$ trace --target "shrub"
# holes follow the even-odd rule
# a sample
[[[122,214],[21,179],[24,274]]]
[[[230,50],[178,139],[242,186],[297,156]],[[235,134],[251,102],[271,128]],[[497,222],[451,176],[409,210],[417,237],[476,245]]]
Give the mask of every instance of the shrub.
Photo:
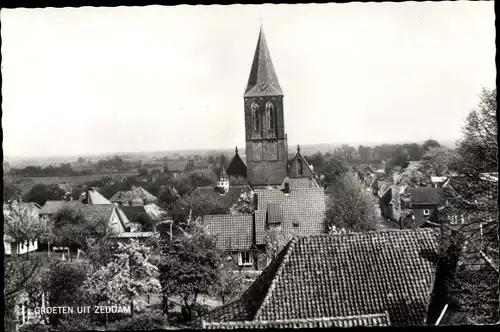
[[[108,326],[108,330],[113,331],[128,331],[147,330],[160,329],[165,328],[168,324],[167,317],[160,313],[145,312],[147,313],[136,314],[132,317],[122,320],[113,323]]]

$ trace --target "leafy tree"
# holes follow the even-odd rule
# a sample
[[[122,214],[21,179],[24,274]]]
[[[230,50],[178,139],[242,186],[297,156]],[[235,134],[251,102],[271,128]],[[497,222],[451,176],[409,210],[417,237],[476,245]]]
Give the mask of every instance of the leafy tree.
[[[422,171],[429,176],[449,176],[448,166],[451,160],[453,152],[446,148],[447,147],[432,147],[428,149],[425,153],[422,158]]]
[[[369,231],[375,229],[376,219],[375,207],[368,194],[363,188],[362,184],[350,174],[346,174],[338,181],[334,185],[328,196],[325,224],[327,229],[333,226],[340,228],[344,228],[348,230],[361,231]]]
[[[424,148],[420,144],[414,143],[410,143],[412,144],[403,144],[403,148],[404,148],[409,159],[410,160],[420,160],[422,157],[424,153]]]
[[[348,145],[344,144],[339,147],[334,147],[332,154],[332,158],[346,162],[351,162],[355,160],[359,160],[359,156],[357,151],[355,148]]]
[[[47,186],[43,184],[39,183],[34,186],[24,197],[23,201],[28,202],[35,202],[41,206],[43,206],[47,200],[63,200],[65,194],[64,190],[63,190],[56,185]]]
[[[3,194],[3,198],[4,202],[6,202],[19,201],[22,195],[20,188],[13,182],[8,180],[4,180]]]
[[[169,296],[179,296],[182,300],[183,315],[185,320],[190,320],[199,295],[210,295],[219,282],[221,274],[222,254],[216,246],[213,236],[209,235],[198,219],[190,217],[187,222],[187,231],[180,236],[176,238],[174,242],[167,242],[159,267],[160,271],[160,279],[164,300],[164,308],[167,308],[167,300]]]
[[[158,272],[158,268],[148,261],[153,253],[152,248],[133,240],[127,244],[119,243],[112,261],[95,272],[84,282],[83,288],[90,296],[94,304],[98,305],[103,304],[114,304],[118,305],[129,304],[131,308],[132,315],[135,310],[141,311],[147,304],[142,300],[138,299],[140,296],[161,291],[160,284],[157,278]],[[134,308],[134,303],[139,306]]]
[[[498,266],[499,257],[498,250],[498,172],[496,178],[484,176],[484,173],[497,172],[498,167],[497,156],[498,151],[496,113],[497,109],[496,98],[496,89],[491,91],[485,89],[481,93],[479,107],[469,113],[462,131],[463,135],[457,143],[456,152],[449,164],[449,170],[457,174],[451,178],[450,186],[445,188],[444,203],[439,217],[443,224],[444,239],[454,245],[465,248],[460,256],[470,261],[475,256],[477,261],[484,254],[492,260],[494,265]],[[458,301],[470,320],[483,323],[492,322],[498,318],[499,303],[498,293],[495,294],[487,290],[498,289],[498,270],[486,269],[471,272],[470,269],[458,269],[457,276],[458,284],[454,293],[459,295]],[[455,238],[449,236],[450,230],[458,234]]]
[[[312,164],[315,169],[318,167],[319,167],[324,164],[325,160],[325,158],[321,152],[319,151],[317,152],[311,156],[306,156],[304,157],[309,164]]]
[[[215,172],[212,170],[208,170],[210,171],[204,172],[194,171],[189,173],[188,178],[190,183],[194,188],[208,186],[212,186],[216,184],[217,182],[217,178]]]
[[[246,192],[242,193],[238,199],[238,200],[230,209],[230,213],[234,215],[239,214],[253,214],[253,213],[255,209],[254,197],[254,193],[255,192],[251,191],[250,192]]]
[[[213,293],[216,297],[221,299],[222,303],[225,304],[239,297],[242,293],[244,289],[244,281],[243,277],[240,273],[236,273],[232,270],[228,268],[221,269],[221,275],[217,283],[213,289]]]
[[[326,187],[333,185],[337,182],[347,173],[353,169],[345,162],[340,160],[333,159],[325,165],[324,169],[325,177],[323,183],[325,188]]]
[[[430,139],[427,140],[423,142],[422,146],[425,152],[431,148],[437,148],[441,147],[440,143],[438,141]]]
[[[359,145],[357,151],[359,156],[362,161],[368,161],[373,159],[373,155],[374,153],[373,148],[367,146]]]
[[[5,234],[11,237],[16,243],[30,243],[36,241],[44,240],[49,238],[51,234],[51,222],[38,217],[37,211],[14,201],[11,205],[4,204],[3,210],[4,218],[4,230]],[[25,256],[29,256],[29,252],[27,252]]]
[[[271,228],[266,231],[264,236],[265,250],[265,254],[268,262],[272,261],[290,241],[292,239],[292,235],[284,232],[278,228]]]

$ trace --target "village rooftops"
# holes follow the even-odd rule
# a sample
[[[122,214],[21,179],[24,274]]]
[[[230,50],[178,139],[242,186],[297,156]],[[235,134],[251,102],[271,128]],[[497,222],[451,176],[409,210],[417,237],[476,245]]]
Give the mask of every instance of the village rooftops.
[[[141,205],[152,203],[156,201],[156,197],[141,187],[137,187],[133,186],[131,190],[125,191],[119,191],[114,194],[110,199],[111,202],[116,203],[120,203],[135,202]]]
[[[391,325],[401,326],[414,325],[425,325],[427,318],[427,310],[430,302],[435,274],[439,234],[435,229],[420,229],[416,230],[393,230],[374,232],[315,236],[295,238],[286,246],[239,299],[216,309],[198,318],[195,325],[202,326],[204,322],[219,322],[272,321],[377,315],[388,313]]]

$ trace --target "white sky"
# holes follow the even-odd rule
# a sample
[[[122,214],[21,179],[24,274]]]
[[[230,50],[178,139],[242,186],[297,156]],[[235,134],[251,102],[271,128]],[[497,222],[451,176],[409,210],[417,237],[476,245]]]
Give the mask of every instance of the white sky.
[[[261,12],[267,41],[278,77],[284,93],[285,123],[289,145],[337,142],[422,141],[430,137],[437,139],[456,139],[468,111],[476,106],[482,87],[494,88],[496,76],[494,2],[406,2],[402,3],[361,3],[309,5],[259,5],[148,7],[14,9],[1,11],[4,154],[31,156],[115,152],[244,147],[243,96],[257,40]]]

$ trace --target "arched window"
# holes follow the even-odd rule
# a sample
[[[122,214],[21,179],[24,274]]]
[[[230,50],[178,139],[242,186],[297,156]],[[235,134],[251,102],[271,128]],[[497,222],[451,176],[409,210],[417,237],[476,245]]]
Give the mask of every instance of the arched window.
[[[269,100],[266,104],[266,110],[268,117],[269,130],[270,129],[275,129],[276,123],[276,110],[274,104],[270,101]]]
[[[299,175],[303,175],[303,164],[301,159],[297,159],[297,163],[298,173]]]
[[[253,102],[251,107],[252,113],[252,117],[253,121],[254,131],[259,131],[260,129],[260,122],[259,105],[255,102]]]

